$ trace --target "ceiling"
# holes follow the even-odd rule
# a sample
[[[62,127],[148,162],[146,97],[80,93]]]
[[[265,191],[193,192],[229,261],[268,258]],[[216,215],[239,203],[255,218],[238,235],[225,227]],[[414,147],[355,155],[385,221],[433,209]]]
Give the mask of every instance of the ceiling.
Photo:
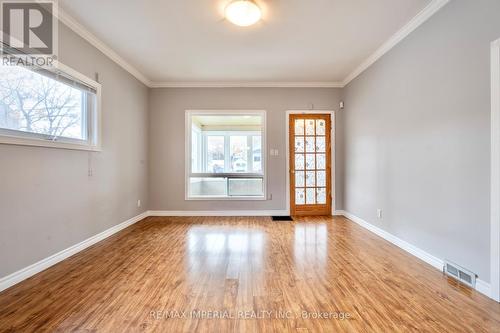
[[[342,82],[379,48],[427,6],[432,0],[256,0],[263,9],[263,20],[252,27],[237,27],[223,18],[223,9],[229,0],[150,0],[134,1],[112,0],[59,0],[64,13],[65,12],[116,54],[132,69],[138,72],[154,85],[197,82],[245,82],[249,83],[268,82],[336,83]]]

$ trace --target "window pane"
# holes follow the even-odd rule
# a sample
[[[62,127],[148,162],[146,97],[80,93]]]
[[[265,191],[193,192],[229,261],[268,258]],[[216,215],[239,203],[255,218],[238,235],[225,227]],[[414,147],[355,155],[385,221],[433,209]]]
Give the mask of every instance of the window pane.
[[[215,173],[219,173],[224,172],[224,136],[207,136],[207,172]]]
[[[307,188],[306,191],[306,204],[314,204],[316,203],[316,199],[315,195],[316,189],[314,188]]]
[[[0,128],[46,135],[56,137],[62,137],[85,140],[87,139],[87,122],[86,105],[87,93],[51,78],[18,66],[12,66],[0,65]]]
[[[261,173],[262,171],[262,149],[261,136],[252,136],[252,157],[253,161],[252,166],[253,172],[257,173]]]
[[[313,119],[308,119],[305,121],[306,125],[306,135],[314,135],[315,133],[315,128],[314,123],[315,125],[315,120]]]
[[[306,154],[306,169],[315,169],[315,154]]]
[[[313,171],[307,171],[306,174],[306,186],[309,187],[314,187],[316,183],[315,174],[315,172]]]
[[[325,169],[326,167],[326,159],[325,154],[316,154],[316,168],[320,170]]]
[[[192,148],[191,162],[192,172],[202,172],[201,167],[201,135],[200,131],[197,127],[193,125],[192,130]]]
[[[190,196],[226,196],[227,190],[226,178],[198,178],[190,177]]]
[[[316,137],[316,151],[321,152],[325,152],[326,147],[325,138],[326,137]]]
[[[295,186],[298,187],[304,187],[305,185],[305,179],[304,172],[302,171],[296,171],[295,174]]]
[[[190,196],[205,196],[209,197],[214,196],[263,196],[263,178],[248,178],[244,179],[240,178],[231,178],[223,177],[213,178],[207,177],[203,178],[195,177],[190,177]]]
[[[234,178],[229,178],[229,196],[263,196],[263,179],[259,178],[246,179]]]
[[[318,186],[326,186],[326,172],[324,171],[317,171],[316,176],[317,187]]]
[[[296,119],[295,122],[295,135],[304,135],[304,119]]]
[[[189,196],[198,197],[232,197],[237,196],[264,197],[264,178],[260,176],[264,172],[265,156],[263,144],[263,129],[264,117],[260,114],[208,114],[200,113],[191,115],[191,131],[192,144],[190,148],[190,154],[192,169],[189,178],[190,189]],[[241,178],[234,177],[234,173],[243,174],[247,173],[252,174]],[[259,174],[259,178],[253,178],[255,173]],[[203,175],[194,173],[205,173],[214,175]]]
[[[314,152],[315,150],[315,137],[306,137],[306,151],[309,152]]]
[[[247,172],[248,168],[248,162],[247,153],[249,149],[247,142],[247,136],[230,136],[230,148],[231,168],[231,172]]]
[[[325,127],[326,123],[325,120],[321,119],[317,119],[319,120],[316,120],[316,135],[325,135]]]
[[[320,204],[326,204],[326,189],[324,188],[317,188],[317,203]]]
[[[306,204],[305,203],[305,192],[304,188],[296,188],[295,191],[295,204],[300,205]]]
[[[295,152],[304,152],[304,137],[295,137]]]
[[[295,154],[295,170],[304,170],[304,154]]]

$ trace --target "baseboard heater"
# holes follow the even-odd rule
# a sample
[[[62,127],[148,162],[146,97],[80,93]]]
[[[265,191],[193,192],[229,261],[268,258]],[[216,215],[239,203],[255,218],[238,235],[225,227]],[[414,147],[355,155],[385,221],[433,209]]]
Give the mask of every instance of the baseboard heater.
[[[445,260],[444,263],[443,272],[447,275],[475,289],[477,275],[474,273],[462,267],[447,260]]]

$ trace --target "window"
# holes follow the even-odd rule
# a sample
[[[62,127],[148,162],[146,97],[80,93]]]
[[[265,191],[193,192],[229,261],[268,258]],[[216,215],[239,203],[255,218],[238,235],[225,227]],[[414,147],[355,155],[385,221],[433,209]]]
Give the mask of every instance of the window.
[[[186,138],[191,140],[188,144],[189,149],[187,153],[186,164],[187,169],[186,190],[188,199],[265,199],[265,111],[238,111],[217,113],[213,111],[186,111],[187,123]]]
[[[49,70],[38,68],[0,64],[0,143],[18,144],[64,148],[94,150],[99,150],[98,125],[99,84],[60,64],[57,70]]]
[[[206,137],[207,163],[203,170],[206,172],[220,173],[225,171],[225,137],[220,135],[207,135]],[[200,160],[199,158],[196,159]]]

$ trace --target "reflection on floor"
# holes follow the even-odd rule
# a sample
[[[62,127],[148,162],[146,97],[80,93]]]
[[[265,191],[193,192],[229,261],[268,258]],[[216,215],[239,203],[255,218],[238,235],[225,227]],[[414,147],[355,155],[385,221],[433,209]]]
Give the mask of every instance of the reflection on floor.
[[[188,240],[187,257],[188,265],[186,269],[188,272],[187,276],[197,279],[199,274],[223,274],[227,278],[237,278],[241,267],[251,266],[257,272],[262,270],[264,243],[265,233],[261,230],[242,228],[238,228],[234,229],[229,226],[194,226],[187,231]],[[222,256],[227,257],[227,261],[220,257]]]
[[[342,217],[324,217],[298,218],[293,222],[273,222],[267,217],[159,217],[147,219],[0,294],[0,331],[38,332],[42,331],[149,332],[269,332],[273,331],[382,332],[432,331],[437,332],[498,332],[500,325],[500,305],[470,289],[444,277],[438,271]]]

